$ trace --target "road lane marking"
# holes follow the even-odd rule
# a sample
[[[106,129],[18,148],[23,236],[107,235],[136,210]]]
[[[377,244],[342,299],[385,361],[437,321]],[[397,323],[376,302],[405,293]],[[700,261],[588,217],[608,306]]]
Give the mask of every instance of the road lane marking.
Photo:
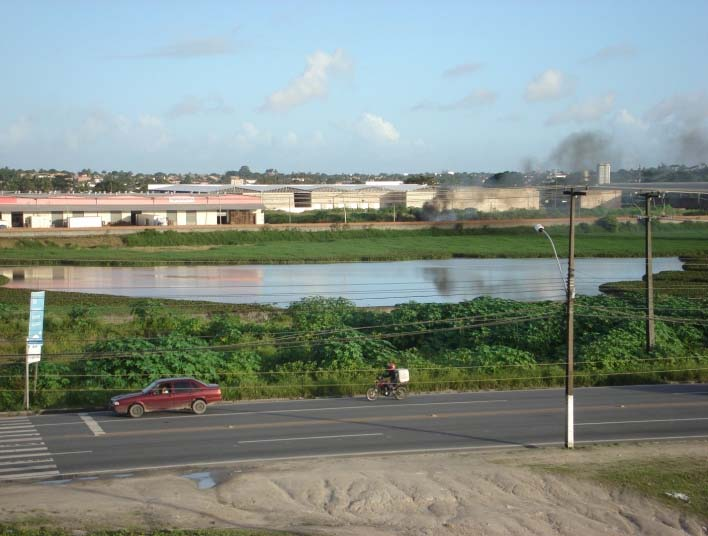
[[[18,435],[12,438],[7,437],[3,436],[3,439],[0,439],[0,443],[10,442],[17,441],[30,441],[34,440],[41,439],[39,433],[32,433],[30,434],[26,434]]]
[[[0,449],[0,454],[11,453],[24,452],[40,450],[43,448],[46,449],[46,448],[43,442],[39,442],[40,447],[22,448],[6,448]],[[24,447],[28,447],[28,445],[18,445]],[[9,445],[5,447],[9,447]]]
[[[377,436],[385,435],[382,433],[367,433],[365,434],[348,434],[340,435],[320,436],[285,438],[255,440],[249,440],[239,441],[238,444],[253,443],[278,442],[308,440],[325,439],[348,438],[356,437]]]
[[[506,409],[481,409],[473,411],[449,412],[433,414],[429,413],[412,415],[380,414],[367,417],[340,417],[319,418],[306,416],[274,421],[238,424],[209,424],[193,426],[195,422],[192,418],[200,419],[207,416],[187,416],[183,423],[187,425],[168,429],[170,434],[191,434],[218,431],[233,431],[249,429],[279,428],[296,427],[311,425],[351,424],[364,426],[368,425],[381,426],[388,422],[419,421],[425,422],[472,417],[496,417],[530,415],[546,415],[550,416],[565,412],[565,408],[560,406],[523,409],[518,408]],[[626,405],[622,412],[632,409],[638,409],[704,407],[708,406],[708,400],[697,402],[650,403]],[[103,438],[158,435],[164,434],[166,429],[154,428],[147,429],[133,429],[106,433]],[[618,411],[616,404],[605,404],[593,406],[576,407],[576,411],[606,410]],[[62,438],[66,439],[86,437],[81,434],[63,434]],[[141,426],[140,422],[130,420],[125,422],[132,426]],[[279,412],[270,411],[265,413],[277,418]],[[404,408],[406,404],[386,406]],[[160,421],[168,420],[160,417]]]
[[[24,467],[24,470],[48,469],[56,469],[56,465],[52,464],[45,465],[39,465],[35,466],[29,465]],[[13,467],[14,468],[0,468],[0,473],[3,473],[15,471],[18,469]],[[2,478],[1,474],[0,478]]]
[[[264,410],[264,411],[228,413],[225,415],[243,415],[258,414],[281,413],[312,412],[356,409],[393,408],[396,406],[378,406],[370,403],[356,406],[328,407],[322,408],[311,408],[307,409],[303,408],[276,410]],[[404,407],[421,406],[448,405],[473,404],[500,402],[509,402],[505,399],[496,399],[492,400],[466,401],[441,402],[421,403],[406,403]]]
[[[94,436],[105,435],[105,431],[101,427],[93,418],[86,413],[78,413],[79,416],[93,433]]]
[[[44,442],[40,438],[36,438],[30,442],[26,441],[11,443],[0,445],[0,449],[4,449],[15,447],[24,447],[39,446],[43,446]],[[4,450],[0,450],[1,453]]]
[[[306,408],[271,410],[245,411],[214,413],[197,416],[184,414],[171,416],[159,416],[161,421],[173,420],[187,418],[197,418],[201,419],[214,418],[219,418],[235,416],[289,413],[318,412],[325,411],[348,410],[371,410],[394,409],[396,406],[386,406],[369,403],[356,406],[327,407],[323,408]],[[404,407],[423,406],[448,405],[475,404],[485,404],[497,402],[508,402],[508,399],[494,399],[492,400],[458,401],[450,402],[414,403],[406,403]],[[53,427],[60,426],[64,427],[84,423],[78,422],[67,423],[63,422],[61,423],[48,423],[35,425],[39,427]],[[112,418],[96,420],[95,422],[99,424],[104,423],[111,423],[126,424],[132,421],[125,420],[119,423],[114,415]],[[85,413],[79,415],[89,415]]]
[[[28,456],[39,456],[37,455],[46,456],[51,454],[49,452],[41,453],[35,452],[31,454],[25,453],[27,454],[14,454],[4,455],[0,456],[0,459],[21,458],[25,458]],[[34,450],[42,450],[46,451],[49,449],[43,448],[39,448]]]
[[[514,449],[547,446],[562,446],[564,441],[555,441],[553,442],[531,442],[513,445],[485,445],[454,447],[447,447],[419,449],[383,450],[360,452],[352,452],[295,456],[288,456],[236,459],[216,461],[197,461],[180,464],[159,465],[130,467],[61,473],[62,477],[122,473],[130,473],[142,471],[177,469],[196,467],[224,466],[240,464],[280,461],[291,461],[330,458],[362,457],[386,455],[415,454],[420,454],[440,452],[449,452]],[[595,443],[643,441],[656,441],[682,439],[706,439],[708,435],[691,435],[685,436],[634,438],[591,440],[576,441],[576,443],[591,444]]]
[[[698,417],[696,418],[688,418],[666,419],[642,420],[613,421],[580,423],[576,423],[576,426],[605,425],[618,424],[643,423],[651,423],[668,422],[691,421],[697,421],[708,420],[708,417],[702,418]]]
[[[91,453],[94,451],[90,450],[85,450],[81,451],[74,451],[64,452],[52,453],[52,456],[67,455],[76,454]]]
[[[0,459],[11,457],[17,457],[14,455],[7,455],[4,453],[8,453],[29,452],[44,451],[48,450],[46,446],[36,447],[20,449],[16,449],[0,450]]]
[[[9,461],[4,462],[0,462],[0,466],[16,465],[20,464],[37,463],[42,463],[53,462],[52,458],[46,458],[46,454],[45,456],[40,456],[36,459],[29,459]]]
[[[59,475],[58,469],[40,434],[27,417],[16,419],[10,422],[0,422],[0,481],[15,480]]]

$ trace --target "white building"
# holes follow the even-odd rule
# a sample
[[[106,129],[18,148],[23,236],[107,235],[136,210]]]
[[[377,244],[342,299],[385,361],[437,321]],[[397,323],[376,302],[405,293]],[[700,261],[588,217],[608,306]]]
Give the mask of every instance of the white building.
[[[597,165],[598,184],[602,185],[605,184],[610,184],[611,180],[611,167],[610,163],[601,163]]]

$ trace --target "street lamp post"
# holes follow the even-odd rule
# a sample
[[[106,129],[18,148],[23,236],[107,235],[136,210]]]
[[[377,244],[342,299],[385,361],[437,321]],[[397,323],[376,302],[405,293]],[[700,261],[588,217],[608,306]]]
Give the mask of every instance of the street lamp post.
[[[566,368],[566,423],[565,444],[566,448],[574,448],[574,412],[573,389],[573,347],[574,343],[573,324],[573,297],[574,292],[572,280],[573,275],[569,257],[568,280],[564,277],[557,251],[552,239],[541,224],[537,224],[533,226],[537,232],[542,233],[546,236],[551,243],[565,291],[566,297],[566,323],[567,345]]]
[[[567,283],[564,275],[562,269],[555,245],[551,237],[545,230],[544,226],[540,224],[534,225],[534,230],[545,235],[548,239],[551,244],[557,264],[559,271],[562,282],[563,280],[564,289],[567,293]]]
[[[574,327],[574,300],[575,296],[574,279],[574,253],[575,247],[574,224],[575,200],[576,196],[586,195],[584,191],[577,191],[571,188],[563,193],[570,196],[569,218],[570,222],[569,228],[569,239],[568,272],[567,279],[563,278],[562,270],[555,246],[550,236],[542,225],[536,224],[533,228],[538,232],[545,234],[551,243],[565,288],[566,296],[566,323],[567,345],[566,368],[566,424],[565,447],[570,449],[574,448]]]

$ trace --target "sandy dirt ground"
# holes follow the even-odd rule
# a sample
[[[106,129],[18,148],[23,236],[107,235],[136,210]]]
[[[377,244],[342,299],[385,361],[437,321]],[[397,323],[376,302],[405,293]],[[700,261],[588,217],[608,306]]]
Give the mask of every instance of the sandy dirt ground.
[[[425,535],[702,535],[708,534],[705,521],[689,517],[674,509],[627,491],[608,489],[593,482],[572,478],[569,472],[559,474],[538,469],[545,465],[605,464],[623,460],[645,460],[659,456],[688,456],[708,460],[708,441],[586,447],[571,452],[557,448],[484,451],[286,461],[224,467],[197,474],[192,471],[103,475],[96,479],[76,479],[60,484],[4,484],[0,490],[0,519],[6,522],[31,520],[77,530],[97,528],[184,528],[232,527],[281,529],[303,534],[321,534],[354,536]]]

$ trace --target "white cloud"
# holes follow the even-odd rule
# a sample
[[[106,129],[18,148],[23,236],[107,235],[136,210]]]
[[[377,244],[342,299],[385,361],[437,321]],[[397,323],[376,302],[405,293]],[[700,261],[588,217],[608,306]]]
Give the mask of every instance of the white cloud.
[[[547,124],[552,125],[571,122],[582,123],[599,119],[612,110],[614,105],[615,97],[615,93],[609,93],[604,96],[593,98],[581,103],[570,106],[564,110],[553,115],[548,119]]]
[[[266,145],[271,145],[273,136],[269,132],[260,130],[260,129],[250,122],[243,122],[240,130],[235,137],[235,141],[238,146],[245,149],[252,149],[257,146]]]
[[[497,95],[496,93],[488,90],[481,89],[472,92],[457,102],[448,106],[448,109],[456,109],[472,107],[476,107],[481,105],[492,104],[496,101]]]
[[[448,69],[443,72],[443,77],[459,77],[467,75],[473,73],[477,71],[482,67],[482,63],[465,63],[463,64],[457,65]]]
[[[283,139],[283,144],[287,146],[295,146],[297,145],[299,140],[297,134],[291,131],[287,133]]]
[[[316,98],[324,97],[327,93],[329,78],[332,74],[349,71],[352,67],[351,61],[347,57],[343,50],[337,49],[332,55],[319,50],[307,58],[307,66],[303,74],[296,78],[286,87],[271,94],[262,106],[260,110],[275,111],[287,111]]]
[[[362,138],[380,143],[386,143],[397,142],[401,136],[392,123],[387,121],[381,117],[370,113],[364,113],[356,124],[356,130]]]
[[[532,101],[551,100],[558,99],[567,96],[573,92],[573,85],[563,73],[554,69],[548,69],[542,73],[529,83],[526,89],[525,97],[527,101],[534,102]]]
[[[122,59],[163,58],[183,59],[206,56],[225,55],[234,53],[234,47],[228,39],[221,37],[213,37],[198,39],[181,41],[141,53],[115,56],[113,58]]]
[[[233,108],[225,103],[222,97],[218,96],[200,97],[192,95],[188,95],[172,106],[166,113],[166,117],[173,119],[192,115],[213,113],[220,114],[230,114],[234,112]]]
[[[11,146],[20,144],[30,139],[34,126],[32,120],[26,116],[21,116],[10,124],[5,131],[0,131],[0,144]]]
[[[616,123],[621,126],[632,127],[638,128],[643,130],[648,128],[647,124],[642,120],[634,115],[626,109],[621,109],[617,114],[615,118]]]
[[[634,57],[637,53],[636,49],[631,45],[625,43],[621,43],[602,48],[588,58],[583,61],[586,63],[595,63],[604,62],[617,59],[621,59]]]
[[[66,147],[74,151],[83,151],[90,147],[107,146],[141,152],[157,152],[168,147],[174,139],[159,116],[148,114],[143,114],[134,119],[118,114],[113,114],[100,108],[89,112],[79,120],[77,125],[69,125],[63,133],[63,141]]]

